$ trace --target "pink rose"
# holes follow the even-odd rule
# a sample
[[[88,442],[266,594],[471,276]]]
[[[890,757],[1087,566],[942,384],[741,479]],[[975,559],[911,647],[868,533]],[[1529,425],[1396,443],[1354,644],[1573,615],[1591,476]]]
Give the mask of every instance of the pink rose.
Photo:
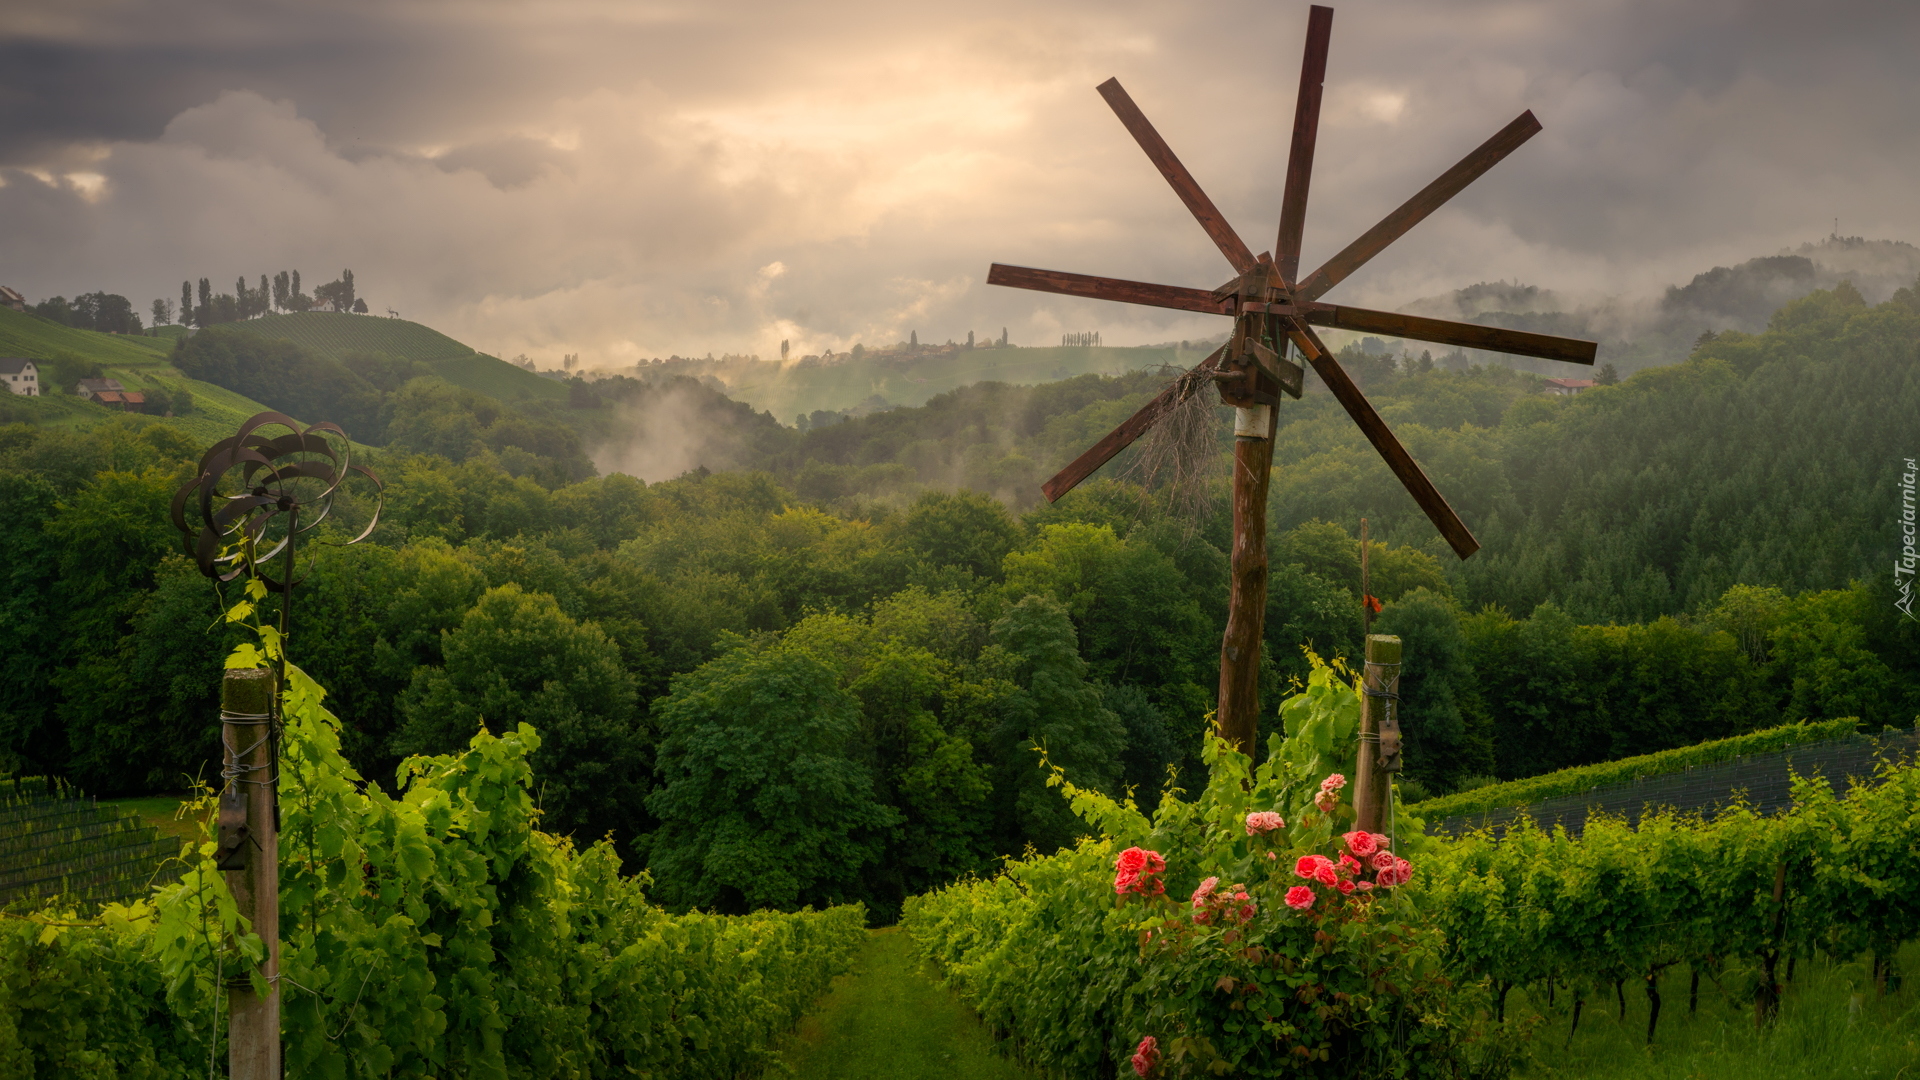
[[[1218,883],[1218,877],[1209,877],[1198,886],[1192,895],[1191,906],[1198,908],[1204,907]]]
[[[1136,875],[1147,866],[1147,852],[1137,847],[1131,847],[1120,853],[1116,861],[1116,869],[1122,873]]]
[[[1252,812],[1247,815],[1245,825],[1246,834],[1250,836],[1268,832],[1284,827],[1285,823],[1281,816],[1277,812],[1269,811],[1262,812]]]
[[[1362,892],[1366,892],[1371,891],[1374,887],[1373,883],[1365,880],[1360,880],[1353,883],[1355,888]]]
[[[1338,890],[1343,894],[1350,894],[1355,890],[1356,886],[1355,881],[1348,879],[1341,879],[1337,886]]]
[[[1324,866],[1330,873],[1332,864],[1326,857],[1319,855],[1302,856],[1296,863],[1295,872],[1297,876],[1311,880],[1317,878]]]
[[[1343,852],[1338,861],[1338,867],[1344,874],[1352,874],[1363,869],[1362,864],[1350,855]]]
[[[1157,1066],[1159,1055],[1156,1038],[1149,1035],[1142,1038],[1131,1060],[1134,1069],[1139,1077],[1149,1077]]]
[[[1364,830],[1357,830],[1343,834],[1342,839],[1351,853],[1355,856],[1363,858],[1373,853],[1378,847],[1374,835]]]
[[[1149,850],[1144,853],[1146,860],[1145,873],[1156,874],[1163,872],[1166,867],[1163,857],[1157,852]]]
[[[1324,813],[1330,813],[1339,805],[1339,797],[1335,792],[1328,790],[1323,790],[1316,794],[1314,801],[1315,806]]]
[[[1326,792],[1333,792],[1342,789],[1347,782],[1343,774],[1335,773],[1325,778],[1321,784],[1321,791]]]
[[[1376,883],[1383,887],[1391,887],[1406,884],[1410,879],[1411,866],[1406,860],[1396,858],[1393,865],[1376,873]]]
[[[1114,885],[1115,893],[1125,893],[1134,889],[1138,881],[1139,876],[1138,872],[1132,873],[1122,870],[1116,874]]]
[[[1335,868],[1332,863],[1323,858],[1320,864],[1315,867],[1314,878],[1323,885],[1331,887],[1336,885],[1339,879]]]
[[[1375,852],[1369,860],[1373,868],[1378,871],[1388,870],[1396,863],[1397,857],[1383,850]]]
[[[1303,885],[1290,888],[1285,897],[1285,901],[1289,907],[1295,910],[1304,910],[1309,908],[1313,905],[1315,898],[1313,891],[1308,887]]]

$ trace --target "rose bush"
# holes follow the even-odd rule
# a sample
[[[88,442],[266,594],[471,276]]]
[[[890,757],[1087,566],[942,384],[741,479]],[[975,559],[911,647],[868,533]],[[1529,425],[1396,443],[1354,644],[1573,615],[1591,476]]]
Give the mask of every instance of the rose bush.
[[[1391,839],[1352,829],[1344,777],[1350,766],[1359,704],[1353,686],[1323,665],[1300,696],[1283,707],[1287,734],[1270,739],[1268,759],[1258,766],[1214,738],[1205,745],[1208,785],[1191,801],[1164,792],[1152,813],[1054,779],[1078,814],[1101,834],[1055,854],[1013,861],[998,878],[963,883],[908,901],[903,925],[961,993],[1035,1067],[1071,1077],[1112,1077],[1130,1061],[1138,1075],[1453,1077],[1501,1071],[1507,1043],[1472,1019],[1488,998],[1480,987],[1453,985],[1439,963],[1442,940],[1418,920],[1403,890],[1418,860],[1418,826],[1400,809],[1401,836]]]

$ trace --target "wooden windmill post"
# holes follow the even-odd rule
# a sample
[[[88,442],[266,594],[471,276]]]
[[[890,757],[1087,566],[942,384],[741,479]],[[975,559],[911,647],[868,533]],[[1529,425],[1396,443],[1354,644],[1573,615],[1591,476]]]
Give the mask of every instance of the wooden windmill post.
[[[1462,560],[1478,549],[1478,542],[1379,416],[1313,329],[1321,326],[1590,365],[1596,357],[1593,342],[1323,303],[1322,296],[1541,129],[1531,112],[1525,112],[1304,279],[1297,276],[1333,9],[1311,7],[1275,250],[1255,256],[1115,79],[1097,89],[1235,270],[1237,277],[1211,291],[993,263],[986,281],[990,284],[1227,316],[1235,320],[1230,340],[1043,485],[1048,501],[1057,500],[1148,430],[1208,381],[1217,385],[1223,401],[1236,407],[1229,619],[1223,640],[1216,731],[1242,752],[1253,754],[1258,726],[1258,681],[1267,587],[1265,524],[1276,406],[1281,392],[1299,398],[1304,372],[1287,358],[1290,350],[1302,354]]]

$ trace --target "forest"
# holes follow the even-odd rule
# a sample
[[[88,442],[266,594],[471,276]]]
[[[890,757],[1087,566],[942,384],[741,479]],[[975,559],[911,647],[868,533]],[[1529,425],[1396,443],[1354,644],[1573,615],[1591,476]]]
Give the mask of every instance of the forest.
[[[380,527],[367,545],[319,551],[297,593],[291,654],[329,693],[347,761],[384,784],[407,754],[456,751],[478,730],[541,732],[532,763],[544,826],[585,842],[608,835],[668,906],[733,912],[860,901],[883,923],[911,896],[1021,852],[1069,843],[1079,827],[1038,766],[1042,754],[1074,784],[1115,795],[1194,784],[1224,617],[1226,512],[1220,492],[1196,516],[1118,471],[1049,507],[1027,487],[1158,389],[1147,373],[1016,388],[991,383],[803,434],[687,381],[602,380],[584,391],[613,404],[673,393],[732,420],[723,460],[659,484],[595,472],[588,453],[618,408],[502,401],[452,386],[392,356],[328,359],[213,328],[175,345],[178,368],[305,416],[349,417],[386,489]],[[1361,630],[1357,525],[1370,519],[1372,592],[1387,602],[1374,628],[1404,638],[1409,798],[1811,719],[1857,716],[1865,728],[1911,724],[1920,708],[1920,633],[1896,608],[1877,542],[1897,504],[1895,447],[1920,409],[1920,302],[1911,289],[1874,308],[1845,286],[1788,304],[1764,333],[1705,339],[1689,360],[1566,400],[1544,396],[1532,376],[1492,367],[1457,371],[1351,348],[1344,359],[1487,546],[1471,563],[1456,563],[1322,391],[1282,408],[1274,486],[1266,699],[1273,704],[1321,658],[1354,657]],[[87,432],[20,424],[0,428],[0,526],[11,555],[0,623],[0,767],[60,775],[98,794],[178,790],[214,775],[224,597],[183,558],[166,507],[203,447],[156,418],[124,417]],[[364,491],[339,509],[339,528],[356,530],[374,507]]]

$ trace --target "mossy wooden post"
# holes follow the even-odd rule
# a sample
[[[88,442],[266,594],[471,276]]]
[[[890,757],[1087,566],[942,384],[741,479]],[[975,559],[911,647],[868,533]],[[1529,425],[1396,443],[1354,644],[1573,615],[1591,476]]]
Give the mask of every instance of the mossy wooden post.
[[[267,981],[268,993],[263,999],[243,972],[229,986],[230,1077],[236,1080],[279,1080],[281,1073],[278,908],[277,885],[277,830],[274,812],[275,744],[270,735],[275,678],[269,669],[233,669],[225,672],[222,699],[222,732],[227,781],[231,789],[244,794],[244,826],[237,859],[223,860],[223,866],[239,862],[244,868],[227,870],[225,880],[241,914],[268,946],[258,974]]]
[[[1355,829],[1381,833],[1390,795],[1391,771],[1398,771],[1400,742],[1397,702],[1402,647],[1399,637],[1387,635],[1367,635],[1363,682],[1362,707],[1352,803],[1355,813]]]

